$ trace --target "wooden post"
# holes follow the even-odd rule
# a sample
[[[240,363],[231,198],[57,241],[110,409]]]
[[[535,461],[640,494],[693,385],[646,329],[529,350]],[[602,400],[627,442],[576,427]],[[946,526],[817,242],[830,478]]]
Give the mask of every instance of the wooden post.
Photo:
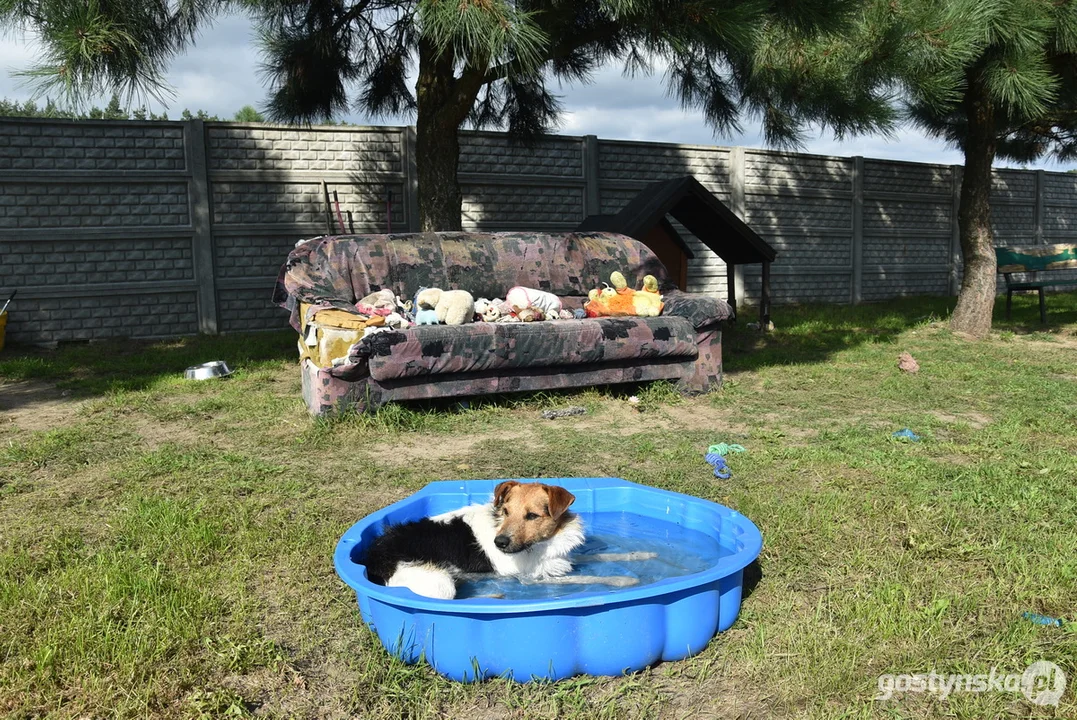
[[[736,290],[735,265],[727,263],[726,268],[727,273],[726,277],[727,289],[727,302],[734,312],[734,321],[736,320],[737,302]]]
[[[760,329],[765,332],[768,328],[770,323],[770,262],[765,260],[762,264],[762,279],[760,309]]]
[[[729,165],[730,181],[730,209],[741,221],[746,219],[746,166],[745,149],[741,147],[735,147],[730,149]],[[733,290],[729,293],[731,297],[746,296],[744,284],[744,271],[742,266],[738,265],[727,264],[727,275],[733,278],[735,285],[731,286]]]

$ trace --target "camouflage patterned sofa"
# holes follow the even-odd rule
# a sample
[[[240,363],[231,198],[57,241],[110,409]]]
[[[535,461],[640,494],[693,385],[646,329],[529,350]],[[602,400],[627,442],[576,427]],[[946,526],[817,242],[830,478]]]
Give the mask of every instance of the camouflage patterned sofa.
[[[675,291],[663,265],[647,247],[630,237],[607,233],[440,233],[320,237],[302,243],[291,252],[280,273],[273,300],[291,311],[291,324],[299,331],[304,399],[313,414],[373,409],[388,401],[554,389],[667,379],[677,382],[686,393],[705,392],[721,384],[721,321],[732,315],[729,305],[715,298]],[[653,318],[613,318],[517,323],[476,323],[459,326],[420,326],[398,331],[384,331],[362,339],[352,319],[356,300],[385,287],[410,298],[420,286],[466,289],[476,297],[502,297],[514,285],[536,287],[559,295],[569,308],[582,306],[590,289],[601,285],[617,269],[638,289],[645,274],[658,276],[667,303],[663,315]]]

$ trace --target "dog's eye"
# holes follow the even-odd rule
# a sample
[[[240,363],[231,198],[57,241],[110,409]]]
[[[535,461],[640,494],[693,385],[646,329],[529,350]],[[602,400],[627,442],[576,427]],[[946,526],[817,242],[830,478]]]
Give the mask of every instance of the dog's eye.
[[[530,512],[525,515],[525,520],[533,520],[538,518],[539,517],[536,513]]]

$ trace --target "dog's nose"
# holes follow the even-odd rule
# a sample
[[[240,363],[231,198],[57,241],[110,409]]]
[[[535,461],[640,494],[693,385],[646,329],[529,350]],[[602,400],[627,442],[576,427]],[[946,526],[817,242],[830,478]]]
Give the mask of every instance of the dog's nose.
[[[497,548],[503,550],[509,546],[511,541],[507,535],[499,535],[494,538],[494,543]]]

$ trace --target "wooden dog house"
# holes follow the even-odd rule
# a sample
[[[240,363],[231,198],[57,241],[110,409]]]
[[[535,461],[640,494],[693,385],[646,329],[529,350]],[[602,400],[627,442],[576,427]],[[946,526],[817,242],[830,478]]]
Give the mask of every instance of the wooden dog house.
[[[687,290],[688,261],[694,257],[694,253],[670,222],[671,216],[724,261],[727,267],[727,301],[736,311],[735,266],[747,263],[760,263],[762,267],[762,287],[760,301],[760,321],[763,328],[769,324],[770,288],[770,265],[776,257],[776,251],[730,209],[691,175],[649,184],[616,215],[591,215],[578,226],[577,230],[617,232],[640,240],[659,257],[680,289]]]

